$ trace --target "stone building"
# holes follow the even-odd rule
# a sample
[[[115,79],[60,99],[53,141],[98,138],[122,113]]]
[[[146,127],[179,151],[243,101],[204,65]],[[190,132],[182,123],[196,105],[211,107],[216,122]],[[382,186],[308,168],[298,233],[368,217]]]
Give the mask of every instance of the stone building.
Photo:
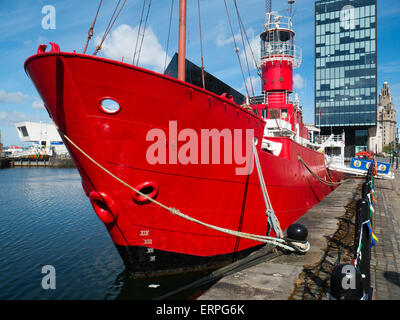
[[[377,110],[377,125],[369,129],[369,150],[378,153],[382,152],[384,146],[391,145],[394,147],[396,142],[396,111],[393,104],[392,99],[392,95],[389,87],[388,82],[385,81],[381,92],[379,96],[379,102]]]

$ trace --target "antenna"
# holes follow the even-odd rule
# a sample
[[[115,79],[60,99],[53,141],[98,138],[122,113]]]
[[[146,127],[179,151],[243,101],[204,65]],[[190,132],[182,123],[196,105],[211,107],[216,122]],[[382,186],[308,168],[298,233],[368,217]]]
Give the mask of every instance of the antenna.
[[[266,13],[270,13],[272,10],[272,0],[266,0],[265,5],[265,11]]]
[[[295,2],[295,0],[288,0],[288,4],[290,5],[290,18],[292,21],[292,7]]]
[[[268,28],[269,23],[270,25],[271,20],[272,4],[272,0],[266,0],[265,3],[265,26],[267,30]]]

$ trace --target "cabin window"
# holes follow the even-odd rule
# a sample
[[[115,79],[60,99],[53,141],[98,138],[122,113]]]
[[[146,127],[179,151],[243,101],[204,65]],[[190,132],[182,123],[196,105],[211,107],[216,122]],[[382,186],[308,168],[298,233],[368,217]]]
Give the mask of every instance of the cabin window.
[[[291,40],[291,33],[288,31],[279,31],[279,40],[282,42],[286,42],[290,40]]]
[[[281,118],[287,118],[288,116],[288,110],[286,109],[282,109],[281,112]]]
[[[21,133],[23,137],[28,137],[28,134],[26,126],[22,126],[24,127],[18,127],[18,129]]]
[[[279,109],[275,109],[277,108],[274,109],[270,109],[270,118],[273,119],[278,119],[279,117]]]
[[[263,109],[261,112],[263,118],[267,118],[268,116],[268,110],[267,109]]]

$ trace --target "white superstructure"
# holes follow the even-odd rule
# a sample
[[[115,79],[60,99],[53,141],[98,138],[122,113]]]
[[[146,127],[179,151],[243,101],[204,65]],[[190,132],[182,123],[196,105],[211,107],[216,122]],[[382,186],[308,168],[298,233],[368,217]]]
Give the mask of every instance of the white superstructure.
[[[58,155],[64,155],[69,154],[55,126],[52,124],[40,122],[33,122],[23,121],[15,124],[19,137],[22,142],[33,142],[32,151],[36,153],[45,154],[51,156],[55,154]]]

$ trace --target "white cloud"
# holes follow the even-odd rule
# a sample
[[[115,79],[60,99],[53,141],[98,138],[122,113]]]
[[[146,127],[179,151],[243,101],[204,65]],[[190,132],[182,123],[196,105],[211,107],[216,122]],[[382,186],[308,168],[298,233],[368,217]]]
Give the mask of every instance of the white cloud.
[[[227,45],[233,43],[233,37],[226,38],[225,34],[218,33],[220,34],[217,35],[216,42],[217,47],[222,47]],[[238,35],[236,35],[235,38],[236,41]]]
[[[20,104],[24,102],[28,97],[28,96],[21,92],[20,91],[16,92],[8,92],[1,90],[0,91],[0,103],[11,103]]]
[[[255,35],[254,29],[250,28],[246,31],[246,35],[243,35],[243,39],[245,42],[245,52],[243,49],[243,42],[240,33],[235,34],[234,36],[236,43],[239,48],[241,62],[245,65],[246,57],[250,67],[257,69],[255,65],[255,60],[259,65],[260,55],[260,39],[258,35]],[[222,47],[228,45],[232,45],[232,50],[234,50],[233,43],[233,38],[231,35],[228,39],[224,33],[219,33],[216,39],[216,43],[217,47]],[[250,48],[247,40],[248,39],[250,43]]]
[[[305,83],[305,81],[303,77],[299,74],[295,74],[293,77],[293,82],[294,88],[298,89],[302,89],[304,87]]]
[[[242,87],[235,89],[245,95],[247,94],[246,89],[246,88],[251,98],[254,90],[254,92],[255,96],[259,95],[261,91],[261,81],[259,76],[250,76],[252,77],[247,76],[246,79],[246,86],[242,83]]]
[[[254,30],[250,28],[247,32],[248,37],[250,42],[250,47],[248,46],[247,41],[245,38],[246,43],[246,56],[245,56],[243,50],[241,54],[241,60],[242,58],[245,62],[245,59],[247,55],[247,60],[249,61],[249,65],[253,67],[253,69],[257,69],[255,63],[260,64],[261,54],[260,50],[261,52],[260,38],[256,35],[255,37],[254,34]]]
[[[15,111],[7,112],[2,112],[4,111],[0,112],[0,124],[8,126],[14,126],[15,123],[25,121],[37,121],[41,118],[37,115],[27,114]]]
[[[119,26],[107,37],[102,46],[102,51],[107,58],[118,60],[124,59],[124,62],[131,63],[133,59],[138,31],[138,25],[134,28],[125,24]],[[157,37],[150,26],[146,30],[140,55],[139,66],[144,66],[150,69],[158,72],[162,72],[164,68],[165,52]],[[96,39],[96,46],[100,43],[101,38],[99,35]],[[167,62],[171,59],[168,55]],[[140,40],[137,47],[140,48]]]
[[[44,104],[42,100],[36,99],[35,99],[32,104],[32,108],[35,109],[44,109]]]
[[[400,63],[397,61],[393,61],[384,63],[378,65],[378,70],[383,73],[399,73],[400,71]]]

